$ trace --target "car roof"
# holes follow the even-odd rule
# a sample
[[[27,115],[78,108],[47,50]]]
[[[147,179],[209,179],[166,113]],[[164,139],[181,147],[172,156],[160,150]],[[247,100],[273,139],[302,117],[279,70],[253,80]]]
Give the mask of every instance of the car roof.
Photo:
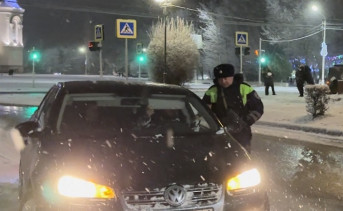
[[[189,90],[180,86],[174,85],[157,83],[147,82],[110,81],[96,80],[94,81],[74,81],[60,82],[57,84],[64,92],[71,93],[112,93],[133,94],[138,96],[146,94],[172,94],[189,95],[194,93]]]

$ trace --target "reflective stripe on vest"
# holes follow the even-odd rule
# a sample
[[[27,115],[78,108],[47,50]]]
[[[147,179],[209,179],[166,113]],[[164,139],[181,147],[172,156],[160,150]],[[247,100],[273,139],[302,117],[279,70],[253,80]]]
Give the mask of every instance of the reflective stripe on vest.
[[[247,102],[247,95],[254,91],[254,89],[252,87],[245,84],[240,84],[240,92],[242,99],[243,105],[245,106]],[[215,103],[217,102],[218,92],[216,85],[205,92],[206,95],[210,96],[210,99],[211,103]]]

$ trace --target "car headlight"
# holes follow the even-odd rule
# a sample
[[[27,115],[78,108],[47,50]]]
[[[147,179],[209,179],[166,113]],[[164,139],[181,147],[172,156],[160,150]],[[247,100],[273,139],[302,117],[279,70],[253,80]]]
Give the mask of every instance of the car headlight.
[[[256,169],[252,169],[247,171],[246,171],[236,176],[229,179],[228,178],[227,185],[227,191],[232,191],[236,190],[241,189],[252,187],[257,185],[260,184],[261,180],[260,174],[258,170]]]
[[[61,195],[69,197],[78,198],[115,198],[116,196],[114,191],[112,188],[102,185],[96,184],[92,182],[70,176],[64,176],[59,179],[58,184],[58,191]]]

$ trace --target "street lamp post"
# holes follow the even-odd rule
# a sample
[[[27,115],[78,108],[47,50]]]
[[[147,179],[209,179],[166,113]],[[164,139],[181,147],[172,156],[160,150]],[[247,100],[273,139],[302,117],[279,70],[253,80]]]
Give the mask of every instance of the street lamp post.
[[[323,86],[324,82],[324,78],[325,62],[325,58],[327,54],[326,39],[326,21],[325,17],[322,21],[323,27],[323,39],[321,55],[322,55],[322,79],[321,83]]]
[[[87,51],[85,47],[81,47],[80,46],[79,51],[81,54],[85,54],[85,75],[89,74],[87,73],[88,71],[87,70],[88,60],[88,56]]]
[[[170,5],[171,6],[170,0],[154,0],[159,3],[163,9],[164,21],[164,66],[163,79],[163,83],[165,83],[167,71],[167,9]]]
[[[32,87],[35,87],[35,61],[37,58],[36,54],[33,53],[32,64]],[[36,51],[35,50],[35,47],[33,47],[32,52]]]
[[[167,71],[167,7],[164,7],[163,9],[163,13],[165,18],[164,25],[165,25],[164,30],[164,66],[163,79],[163,83],[165,83]]]
[[[30,58],[28,58],[32,60],[32,86],[35,87],[35,63],[38,62],[39,62],[41,55],[40,56],[40,51],[36,50],[35,51],[35,47],[33,47],[30,53]]]
[[[313,5],[312,8],[312,10],[319,13],[322,17],[323,36],[323,40],[321,46],[322,48],[320,54],[321,52],[322,60],[322,69],[321,84],[323,85],[325,84],[324,80],[325,72],[325,61],[327,53],[326,36],[326,17],[320,12],[318,7],[317,5]]]

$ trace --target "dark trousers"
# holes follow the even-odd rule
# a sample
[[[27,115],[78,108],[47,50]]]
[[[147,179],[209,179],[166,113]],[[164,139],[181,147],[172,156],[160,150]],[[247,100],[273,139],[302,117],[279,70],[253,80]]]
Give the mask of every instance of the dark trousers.
[[[304,92],[304,88],[302,87],[304,87],[304,83],[297,83],[297,86],[299,93],[300,96],[303,96]]]
[[[275,95],[274,85],[272,84],[270,85],[265,85],[265,95],[269,95],[269,87],[271,87],[273,95]]]

